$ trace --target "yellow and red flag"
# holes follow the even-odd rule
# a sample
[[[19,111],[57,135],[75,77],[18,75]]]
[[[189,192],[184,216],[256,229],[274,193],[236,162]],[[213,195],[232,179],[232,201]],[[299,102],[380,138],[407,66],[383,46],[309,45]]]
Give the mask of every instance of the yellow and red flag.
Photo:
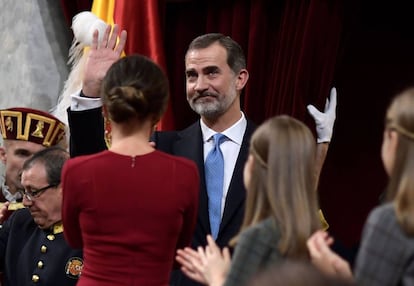
[[[150,58],[159,65],[167,75],[167,72],[161,22],[161,11],[158,0],[94,0],[91,9],[94,14],[109,24],[118,24],[121,30],[126,30],[128,34],[125,50],[125,55],[137,53],[144,55]],[[167,110],[157,127],[158,130],[170,130],[174,129],[174,125],[170,101]]]

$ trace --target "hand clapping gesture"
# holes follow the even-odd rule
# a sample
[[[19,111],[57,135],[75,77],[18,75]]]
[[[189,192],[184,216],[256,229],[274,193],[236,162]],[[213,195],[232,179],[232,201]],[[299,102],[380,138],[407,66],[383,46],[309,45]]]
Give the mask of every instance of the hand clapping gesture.
[[[348,262],[330,249],[330,246],[333,242],[333,238],[329,236],[327,232],[323,231],[316,231],[307,241],[307,247],[309,251],[312,263],[320,270],[328,275],[337,276],[346,279],[352,280],[353,276],[352,271]]]
[[[211,235],[207,235],[207,240],[208,244],[204,249],[200,246],[196,251],[190,248],[186,248],[182,250],[178,250],[176,259],[182,266],[183,273],[192,279],[200,283],[212,286],[219,286],[223,285],[230,268],[231,260],[229,249],[225,248],[222,250],[218,247]]]

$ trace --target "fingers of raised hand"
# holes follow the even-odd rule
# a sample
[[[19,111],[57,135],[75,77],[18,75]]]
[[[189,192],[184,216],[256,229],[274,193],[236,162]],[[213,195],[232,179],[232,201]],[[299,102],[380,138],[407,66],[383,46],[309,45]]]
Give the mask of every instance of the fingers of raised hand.
[[[116,24],[112,27],[111,25],[107,25],[104,34],[100,43],[98,42],[99,40],[98,30],[94,31],[92,45],[92,49],[108,49],[113,50],[119,55],[121,54],[124,49],[126,43],[127,33],[124,29],[121,33],[118,44],[117,43],[119,28],[120,27]]]
[[[107,26],[104,33],[102,40],[99,44],[98,42],[98,48],[106,48],[108,44],[109,35],[110,35],[112,29],[111,25],[107,25]]]
[[[91,48],[92,49],[97,49],[98,45],[98,43],[99,31],[97,30],[96,29],[93,33]]]
[[[118,44],[115,49],[116,52],[120,55],[124,49],[125,47],[127,36],[127,32],[125,30],[121,31],[121,32]]]
[[[114,48],[116,44],[118,33],[119,27],[116,23],[113,27],[112,32],[109,38],[107,45],[108,48],[113,49],[115,49]]]
[[[335,87],[333,87],[330,92],[330,95],[329,100],[327,99],[325,108],[325,112],[331,113],[333,112],[334,114],[336,110],[337,100],[337,91]]]
[[[322,116],[323,116],[323,113],[322,113],[318,110],[312,105],[308,105],[307,108],[307,109],[309,113],[316,122],[319,122],[320,121]]]

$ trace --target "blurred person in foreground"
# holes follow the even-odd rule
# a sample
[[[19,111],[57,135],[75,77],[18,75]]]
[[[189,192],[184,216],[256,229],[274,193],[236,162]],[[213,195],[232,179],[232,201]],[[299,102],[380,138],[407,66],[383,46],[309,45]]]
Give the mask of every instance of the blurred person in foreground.
[[[355,280],[358,285],[368,285],[372,286],[379,285],[414,285],[414,152],[414,88],[409,88],[396,96],[392,101],[386,113],[381,152],[381,157],[385,170],[389,177],[388,186],[385,195],[385,202],[371,211],[364,226],[360,245],[357,255],[354,268],[352,273],[349,263],[330,249],[333,239],[327,232],[318,231],[307,241],[313,263],[322,270],[332,275],[337,275]]]

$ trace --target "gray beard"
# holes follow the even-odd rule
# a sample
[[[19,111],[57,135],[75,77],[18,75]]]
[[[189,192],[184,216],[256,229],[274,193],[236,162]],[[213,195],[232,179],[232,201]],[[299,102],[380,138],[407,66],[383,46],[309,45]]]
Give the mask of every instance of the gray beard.
[[[222,102],[200,103],[198,103],[190,102],[190,107],[198,114],[203,117],[213,119],[218,117],[223,114],[226,110],[225,106],[223,106]]]

